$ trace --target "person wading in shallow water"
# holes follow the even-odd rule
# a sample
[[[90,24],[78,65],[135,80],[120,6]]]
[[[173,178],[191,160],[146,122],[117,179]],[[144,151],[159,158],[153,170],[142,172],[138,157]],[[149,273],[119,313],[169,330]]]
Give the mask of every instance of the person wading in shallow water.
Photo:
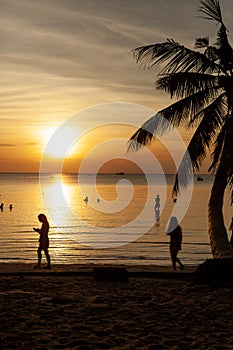
[[[47,218],[44,214],[40,214],[38,215],[38,219],[42,224],[42,225],[41,229],[37,228],[34,228],[32,229],[40,234],[39,241],[39,247],[37,251],[38,255],[38,262],[36,266],[33,268],[41,268],[42,252],[43,249],[47,260],[47,268],[50,269],[51,267],[50,260],[50,256],[48,251],[49,245],[49,241],[48,234],[50,226],[49,225]]]
[[[178,223],[177,218],[175,217],[171,217],[170,220],[167,230],[167,235],[171,236],[170,237],[170,252],[172,263],[173,269],[176,270],[176,262],[180,265],[180,269],[183,270],[184,269],[184,265],[183,265],[178,257],[177,256],[180,249],[181,251],[182,237],[182,230]]]

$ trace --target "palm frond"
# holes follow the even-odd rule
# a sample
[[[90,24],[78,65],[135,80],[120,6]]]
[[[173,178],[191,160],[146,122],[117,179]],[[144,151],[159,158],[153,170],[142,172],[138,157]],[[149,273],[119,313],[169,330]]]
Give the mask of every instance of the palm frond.
[[[221,24],[220,28],[217,35],[217,46],[219,49],[214,53],[216,56],[216,52],[223,70],[228,71],[228,70],[233,68],[233,50],[230,44],[229,43],[227,35],[227,29],[224,23],[223,22],[220,5],[218,0],[204,0],[199,2],[203,5],[198,10],[208,16],[203,18],[217,21],[217,22]]]
[[[226,71],[233,68],[233,50],[228,40],[228,39],[225,26],[223,25],[221,25],[221,27],[218,33],[217,39],[218,55],[220,62],[220,63],[224,68]]]
[[[209,37],[204,37],[202,38],[196,38],[195,47],[198,48],[205,48],[209,46]]]
[[[181,72],[181,71],[186,72],[209,73],[210,74],[214,73],[218,73],[221,69],[218,64],[206,57],[203,53],[191,50],[180,44],[169,38],[166,42],[150,45],[142,46],[132,50],[137,63],[142,67],[149,69],[154,69],[163,66],[161,69],[160,74],[165,74]]]
[[[180,164],[176,177],[173,189],[173,196],[178,195],[180,188],[184,188],[189,184],[191,180],[191,173],[192,169],[199,170],[206,156],[207,151],[216,139],[216,135],[222,124],[222,118],[218,115],[218,112],[214,115],[206,113],[203,118],[196,130],[190,141],[188,145],[187,150]],[[191,161],[191,166],[189,163],[189,158]]]
[[[221,122],[220,115],[225,106],[224,101],[224,94],[216,98],[216,100],[205,108],[203,108],[209,101],[213,97],[206,91],[200,91],[196,93],[178,101],[159,112],[147,120],[129,139],[127,152],[139,150],[141,147],[152,143],[155,137],[161,137],[166,132],[172,128],[182,125],[189,127],[193,124],[199,122],[206,115],[213,115],[213,119],[210,121],[210,125],[214,125],[219,126]],[[193,114],[195,116],[190,119]]]
[[[196,115],[200,109],[204,115],[203,106],[207,104],[212,96],[206,91],[200,91],[195,94],[189,96],[176,102],[173,104],[162,110],[147,120],[129,139],[127,152],[139,150],[141,147],[151,143],[154,139],[154,137],[160,137],[166,132],[172,128],[178,126],[182,124],[187,126],[190,122],[190,119],[192,114]]]
[[[193,178],[193,169],[192,164],[188,151],[186,151],[182,159],[182,161],[176,174],[176,175],[173,187],[172,194],[173,198],[176,198],[178,194],[179,194],[181,189],[185,189],[191,182]]]
[[[217,46],[221,48],[222,47],[229,47],[230,45],[229,43],[227,34],[226,29],[224,25],[225,24],[222,24],[217,34]]]
[[[214,46],[208,46],[208,47],[205,51],[204,53],[206,57],[212,61],[216,61],[215,62],[219,59],[219,50]],[[225,71],[224,72],[225,74]]]
[[[213,89],[211,93],[207,90],[200,91],[196,93],[186,97],[176,102],[160,111],[163,116],[167,120],[175,127],[182,125],[189,127],[192,115],[196,115],[206,107],[210,103],[213,98]],[[216,90],[216,96],[218,96],[218,90]]]
[[[226,133],[222,155],[223,161],[225,162],[227,171],[227,181],[229,185],[232,185],[233,177],[233,149],[232,145],[233,133],[233,116],[231,113],[226,120]]]
[[[156,137],[158,138],[162,136],[162,134],[171,129],[172,127],[168,120],[165,119],[160,112],[158,112],[143,124],[142,125],[131,137],[128,142],[128,145],[127,152],[139,150],[141,147],[151,143],[154,139]]]
[[[197,113],[193,115],[189,122],[187,126],[188,128],[193,127],[197,124],[198,124],[201,119],[206,116],[210,118],[210,126],[216,127],[220,127],[223,123],[223,121],[225,118],[228,112],[228,108],[226,100],[227,98],[225,92],[214,99],[209,105],[202,109]]]
[[[224,142],[226,131],[226,122],[222,127],[216,139],[214,146],[214,150],[211,155],[212,161],[212,162],[208,170],[208,172],[211,172],[216,170],[219,164],[219,161],[221,158]]]
[[[170,94],[170,97],[183,98],[201,91],[208,90],[208,94],[215,98],[216,94],[216,89],[219,85],[218,77],[213,75],[207,74],[179,72],[180,73],[174,73],[168,74],[157,79],[156,84],[156,88],[164,91]]]
[[[191,139],[187,148],[188,151],[192,162],[193,167],[195,170],[199,170],[200,166],[201,166],[203,161],[206,156],[207,149],[210,148],[211,145],[214,141],[216,137],[217,131],[220,126],[218,122],[218,118],[211,118],[210,115],[206,115],[202,120],[196,130]]]
[[[137,151],[144,146],[151,143],[153,141],[154,137],[154,135],[149,132],[141,127],[131,136],[128,142],[127,153],[131,152],[132,151]]]
[[[199,12],[202,12],[205,16],[201,17],[210,20],[214,20],[220,23],[222,23],[222,17],[220,5],[218,0],[201,0],[200,3],[202,6],[199,7]]]
[[[227,183],[230,187],[232,189],[231,194],[231,206],[233,203],[233,149],[232,145],[233,131],[233,114],[228,114],[225,119],[225,122],[222,127],[216,139],[215,146],[214,150],[212,154],[212,163],[208,171],[218,171],[219,167],[222,167],[227,178]]]

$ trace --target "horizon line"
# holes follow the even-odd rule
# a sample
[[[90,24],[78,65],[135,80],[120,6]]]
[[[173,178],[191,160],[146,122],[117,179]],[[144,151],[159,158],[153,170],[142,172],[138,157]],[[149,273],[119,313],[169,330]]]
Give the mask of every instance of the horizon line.
[[[115,172],[98,172],[100,173],[92,172],[85,172],[87,173],[81,172],[66,172],[62,173],[52,172],[43,172],[45,173],[37,172],[31,172],[25,171],[27,172],[17,171],[0,171],[0,174],[32,174],[39,175],[39,174],[44,175],[48,174],[51,175],[75,175],[80,174],[95,175],[93,174],[102,175],[115,175],[119,176],[130,175],[176,175],[176,173],[135,173],[123,172],[119,173]],[[213,176],[215,174],[209,173],[193,173],[193,175],[211,175]]]

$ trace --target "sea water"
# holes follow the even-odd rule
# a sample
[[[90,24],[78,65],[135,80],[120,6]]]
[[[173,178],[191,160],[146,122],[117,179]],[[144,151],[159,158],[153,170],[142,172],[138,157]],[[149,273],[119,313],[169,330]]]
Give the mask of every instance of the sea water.
[[[172,197],[172,191],[175,175],[146,175],[102,174],[97,175],[91,174],[68,174],[64,175],[44,174],[1,173],[0,178],[0,203],[5,204],[0,214],[0,262],[18,262],[35,263],[37,258],[38,235],[32,228],[41,226],[37,218],[39,213],[43,213],[47,216],[51,226],[49,234],[50,242],[50,251],[52,262],[58,264],[94,264],[98,263],[160,265],[170,265],[169,246],[169,237],[165,234],[166,226],[171,215],[178,214],[183,233],[182,251],[178,254],[185,265],[195,265],[200,263],[211,256],[208,233],[207,210],[209,196],[214,177],[210,175],[203,175],[201,182],[194,176],[192,187],[182,190],[175,203]],[[230,192],[227,188],[224,206],[224,215],[226,226],[230,223],[232,215],[232,209],[229,204]],[[159,217],[155,212],[154,205],[157,194],[160,199]]]

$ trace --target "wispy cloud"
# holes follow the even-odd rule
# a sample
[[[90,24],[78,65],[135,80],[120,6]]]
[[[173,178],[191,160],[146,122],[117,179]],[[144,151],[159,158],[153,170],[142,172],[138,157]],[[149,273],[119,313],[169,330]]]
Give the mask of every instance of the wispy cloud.
[[[182,0],[145,1],[135,0],[124,1],[106,0],[83,0],[71,1],[57,0],[34,2],[27,0],[1,0],[1,7],[3,18],[0,25],[2,35],[1,42],[4,49],[1,53],[1,61],[3,69],[2,79],[9,82],[10,74],[15,74],[11,84],[15,83],[17,87],[21,86],[23,90],[11,91],[8,97],[16,103],[24,100],[43,99],[43,94],[52,90],[52,94],[59,92],[64,82],[63,92],[65,98],[71,90],[79,93],[80,89],[94,89],[93,94],[102,93],[106,89],[110,89],[114,93],[120,94],[122,100],[130,98],[132,94],[137,95],[140,100],[149,93],[151,99],[155,92],[146,90],[153,81],[152,74],[139,71],[130,53],[131,49],[142,44],[163,41],[168,37],[172,37],[182,42],[193,44],[195,36],[201,31],[204,36],[207,26],[206,21],[195,18],[198,8],[198,2],[189,2]],[[225,4],[233,10],[233,6],[229,0]],[[209,20],[208,25],[213,29]],[[1,88],[0,94],[5,90]]]
[[[15,144],[7,143],[0,143],[0,147],[5,147],[3,148],[8,147],[16,147],[16,145]]]
[[[1,62],[0,109],[1,127],[0,135],[3,145],[20,142],[20,137],[30,143],[33,136],[34,128],[57,124],[79,110],[99,103],[121,101],[137,103],[157,110],[170,103],[168,97],[159,93],[154,87],[155,74],[138,68],[130,51],[140,45],[163,41],[170,37],[192,48],[196,37],[216,33],[217,29],[215,23],[197,18],[199,2],[183,0],[97,0],[42,0],[38,1],[24,0],[0,0],[1,12],[0,34],[1,48],[0,56]],[[233,1],[225,0],[221,3],[226,24],[231,33],[233,29],[231,18],[233,11]]]

